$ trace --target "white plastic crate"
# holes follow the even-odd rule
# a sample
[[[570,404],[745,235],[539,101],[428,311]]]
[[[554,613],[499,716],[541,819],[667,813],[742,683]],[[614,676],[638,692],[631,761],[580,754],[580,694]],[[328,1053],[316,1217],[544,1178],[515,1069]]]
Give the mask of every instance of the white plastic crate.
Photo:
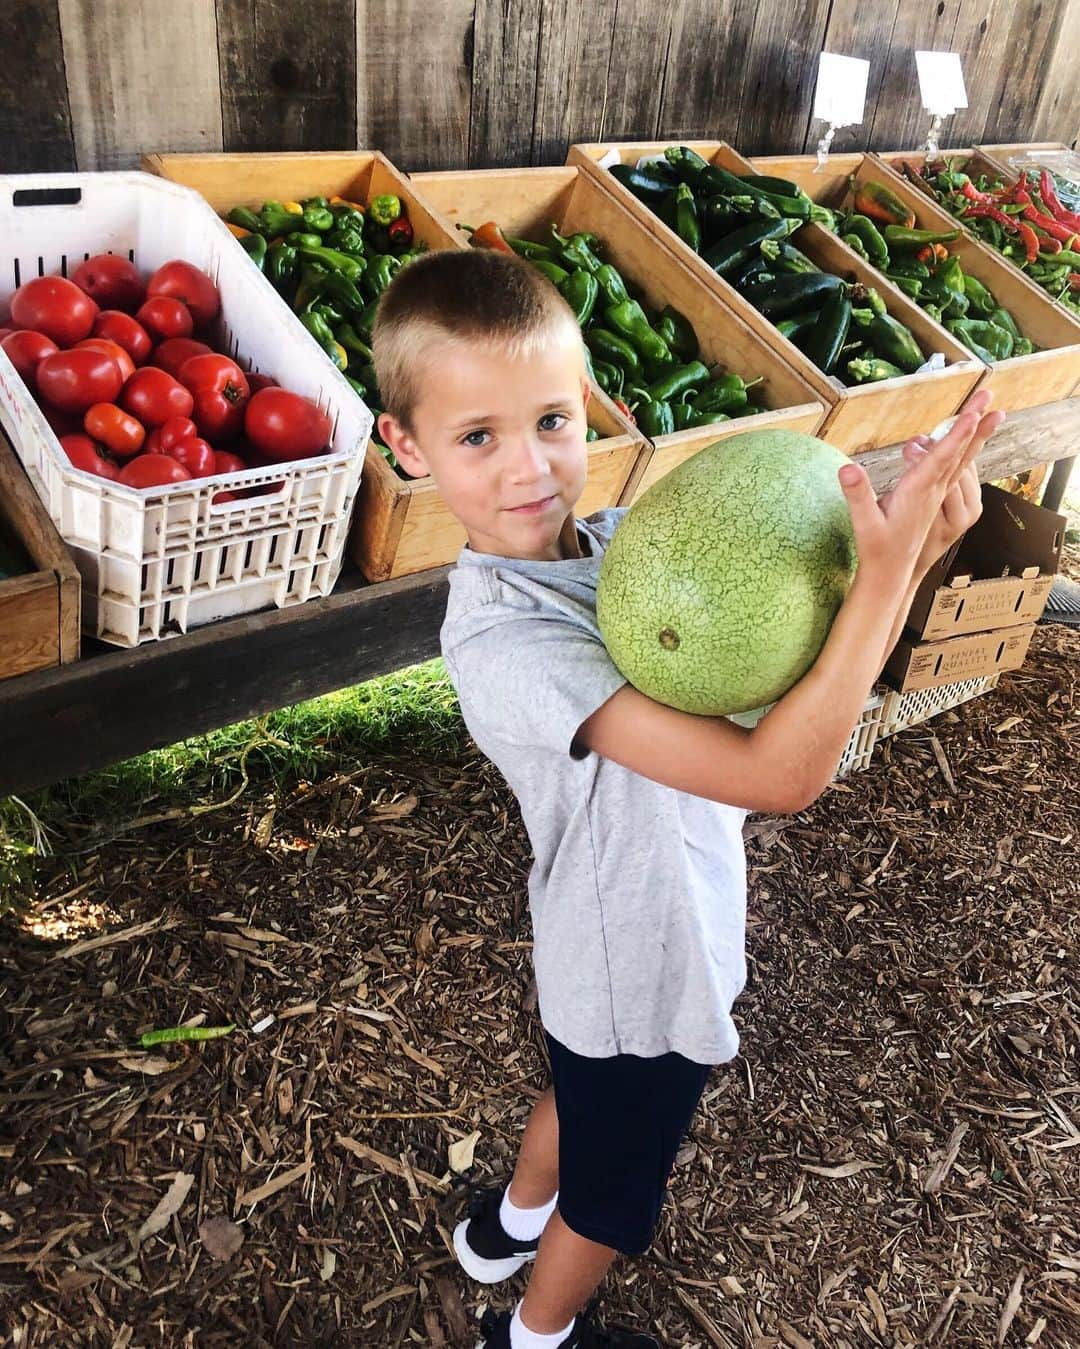
[[[874,747],[880,737],[880,726],[883,713],[889,694],[875,690],[867,698],[860,720],[853,729],[847,745],[833,777],[840,778],[867,768],[872,758]],[[766,707],[743,713],[732,715],[729,719],[745,727],[752,727],[776,704],[771,704]]]
[[[199,195],[172,182],[140,173],[0,175],[0,304],[24,281],[39,275],[69,274],[87,257],[106,251],[130,257],[146,276],[170,259],[181,258],[206,271],[219,287],[223,309],[211,341],[249,370],[269,374],[289,390],[314,400],[332,420],[331,452],[316,458],[141,491],[76,471],[6,356],[0,350],[0,420],[83,575],[85,629],[107,642],[129,647],[222,618],[329,594],[338,576],[373,416]],[[214,505],[212,499],[220,491],[273,483],[281,487],[272,494]]]
[[[886,697],[878,738],[886,738],[990,691],[998,685],[1000,675],[994,674],[927,689],[911,691],[902,694],[890,691]]]

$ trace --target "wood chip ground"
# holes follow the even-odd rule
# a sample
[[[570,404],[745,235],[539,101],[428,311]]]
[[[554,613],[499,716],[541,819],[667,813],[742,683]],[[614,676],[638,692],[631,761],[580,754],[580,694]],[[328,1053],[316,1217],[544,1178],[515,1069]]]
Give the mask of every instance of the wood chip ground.
[[[12,1346],[472,1346],[483,1295],[452,1262],[448,1240],[470,1186],[506,1176],[532,1099],[546,1082],[542,1043],[530,989],[525,838],[508,790],[475,750],[453,760],[352,765],[279,801],[250,794],[223,814],[146,826],[56,867],[35,910],[0,927],[4,992],[0,1020],[0,1322]],[[715,1074],[677,1167],[653,1252],[620,1265],[604,1289],[612,1313],[683,1349],[890,1346],[1080,1346],[1080,898],[1077,862],[1080,633],[1041,626],[1027,666],[990,695],[888,742],[869,771],[838,786],[800,817],[750,821],[749,985],[737,1008],[744,1053]],[[238,1029],[208,1044],[134,1047],[141,1031],[189,1021]],[[488,1294],[508,1306],[518,1284]]]

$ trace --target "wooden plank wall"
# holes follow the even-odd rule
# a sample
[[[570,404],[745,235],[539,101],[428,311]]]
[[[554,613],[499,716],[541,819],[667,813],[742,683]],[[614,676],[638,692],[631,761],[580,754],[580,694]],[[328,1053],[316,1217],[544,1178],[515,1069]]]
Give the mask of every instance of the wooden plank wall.
[[[127,167],[146,150],[232,150],[380,148],[405,169],[561,162],[573,141],[722,136],[748,154],[810,150],[823,129],[810,118],[816,55],[823,48],[872,61],[866,122],[837,136],[835,149],[915,147],[925,132],[912,55],[916,48],[958,49],[964,60],[971,106],[946,123],[944,144],[1022,140],[1076,140],[1080,130],[1080,0],[750,0],[372,0],[2,0],[0,41],[10,56],[0,90],[0,171]]]

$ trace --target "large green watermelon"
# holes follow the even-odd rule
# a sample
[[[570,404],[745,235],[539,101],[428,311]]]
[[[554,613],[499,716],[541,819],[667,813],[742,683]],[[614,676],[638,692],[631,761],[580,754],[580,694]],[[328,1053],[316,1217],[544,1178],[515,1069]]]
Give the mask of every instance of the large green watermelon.
[[[804,434],[775,430],[743,433],[705,449],[660,480],[631,509],[617,529],[602,564],[597,595],[598,622],[611,658],[632,685],[657,701],[694,714],[727,715],[761,707],[783,695],[814,664],[855,572],[856,556],[850,514],[836,475],[846,456],[820,440]]]

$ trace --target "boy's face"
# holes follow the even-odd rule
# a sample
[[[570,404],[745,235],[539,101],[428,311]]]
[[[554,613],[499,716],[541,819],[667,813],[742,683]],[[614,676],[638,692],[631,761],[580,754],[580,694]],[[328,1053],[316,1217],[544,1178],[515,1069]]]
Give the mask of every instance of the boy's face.
[[[580,336],[567,330],[536,355],[512,360],[494,346],[449,340],[427,348],[419,375],[420,399],[413,412],[411,433],[387,413],[379,418],[379,433],[407,472],[417,476],[430,473],[450,510],[465,526],[471,547],[476,551],[517,558],[552,560],[579,554],[572,513],[585,485],[587,455],[585,405],[590,390],[584,372]]]

